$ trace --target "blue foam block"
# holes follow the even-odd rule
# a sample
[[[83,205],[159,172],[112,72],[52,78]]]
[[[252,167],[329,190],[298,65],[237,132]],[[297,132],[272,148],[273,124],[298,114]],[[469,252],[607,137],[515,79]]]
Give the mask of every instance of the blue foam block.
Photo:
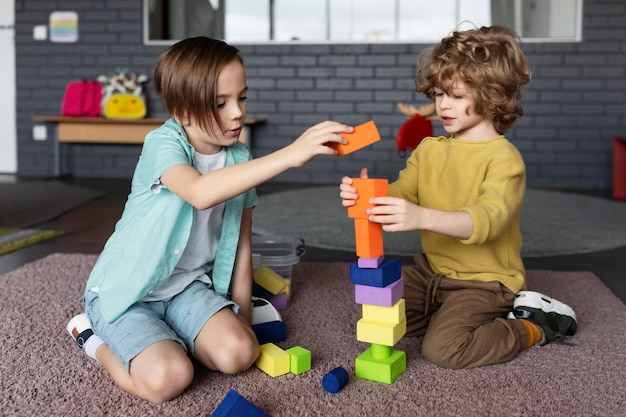
[[[253,287],[252,292],[253,296],[266,299],[268,300],[275,296],[273,294],[255,282],[253,282]]]
[[[260,345],[268,343],[278,343],[284,341],[286,338],[286,328],[285,324],[281,321],[276,320],[252,325],[252,327],[257,337],[258,341]]]
[[[212,417],[269,417],[253,404],[243,397],[236,391],[234,389],[230,389],[211,416]]]
[[[394,259],[390,260],[383,260],[378,268],[359,268],[358,263],[352,263],[350,266],[350,282],[357,285],[372,286],[381,288],[387,286],[401,278],[401,269],[402,267],[400,259]]]
[[[349,375],[347,371],[342,367],[337,367],[332,370],[325,375],[322,379],[322,384],[326,391],[330,393],[335,393],[342,389],[349,381]]]

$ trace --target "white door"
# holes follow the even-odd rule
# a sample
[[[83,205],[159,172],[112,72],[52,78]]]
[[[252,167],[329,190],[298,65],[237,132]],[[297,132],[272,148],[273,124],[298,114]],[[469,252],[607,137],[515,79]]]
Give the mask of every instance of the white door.
[[[15,15],[15,0],[4,0],[0,2],[0,57],[3,57],[0,61],[0,125],[2,128],[0,134],[0,173],[17,173],[17,150],[16,127],[16,104],[15,31],[14,27]]]

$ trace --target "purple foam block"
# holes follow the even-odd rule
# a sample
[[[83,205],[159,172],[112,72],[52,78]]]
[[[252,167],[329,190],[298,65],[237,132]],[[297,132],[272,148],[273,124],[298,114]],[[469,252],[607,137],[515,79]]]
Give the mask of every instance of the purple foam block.
[[[400,279],[387,286],[382,288],[362,285],[355,285],[355,302],[358,304],[367,304],[388,307],[395,305],[404,295],[404,281],[401,277]]]
[[[367,258],[361,257],[359,258],[357,263],[359,268],[378,268],[384,259],[384,256],[381,255],[381,256],[373,258]]]
[[[286,293],[284,292],[283,292],[276,295],[269,299],[269,302],[278,310],[284,310],[288,307],[289,301]]]

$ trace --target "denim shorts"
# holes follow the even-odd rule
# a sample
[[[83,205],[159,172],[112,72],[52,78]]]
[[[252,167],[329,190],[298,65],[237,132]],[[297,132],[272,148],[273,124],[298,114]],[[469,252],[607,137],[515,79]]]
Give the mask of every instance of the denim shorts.
[[[217,294],[206,284],[200,281],[195,281],[174,297],[162,301],[136,302],[118,318],[110,324],[101,315],[99,295],[94,291],[89,291],[85,299],[86,312],[91,322],[93,331],[108,345],[128,371],[130,370],[130,361],[153,343],[164,340],[173,340],[177,342],[189,353],[194,356],[195,339],[203,327],[212,316],[222,309],[228,307],[237,313],[238,307],[235,303]]]

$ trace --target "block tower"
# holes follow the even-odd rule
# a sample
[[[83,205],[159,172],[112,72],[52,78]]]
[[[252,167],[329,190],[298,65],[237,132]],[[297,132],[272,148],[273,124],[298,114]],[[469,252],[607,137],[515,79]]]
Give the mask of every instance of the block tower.
[[[404,292],[404,282],[401,276],[401,263],[400,259],[390,260],[384,259],[382,224],[370,222],[366,213],[367,208],[371,207],[369,200],[374,197],[384,196],[388,195],[388,181],[383,179],[353,178],[353,186],[358,190],[359,198],[354,205],[348,208],[348,216],[354,219],[357,262],[350,265],[350,282],[355,285],[355,302],[362,305],[362,317],[357,323],[357,340],[370,343],[370,347],[355,358],[355,373],[357,377],[390,384],[396,380],[406,369],[406,356],[404,352],[391,349],[406,333],[406,322]]]

